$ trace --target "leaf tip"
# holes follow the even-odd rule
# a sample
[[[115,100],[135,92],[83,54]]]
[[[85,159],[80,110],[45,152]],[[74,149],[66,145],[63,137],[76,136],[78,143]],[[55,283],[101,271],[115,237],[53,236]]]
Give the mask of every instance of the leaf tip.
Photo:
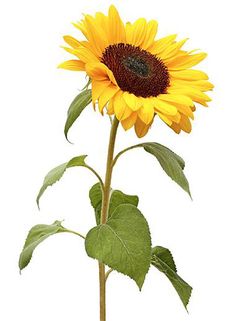
[[[185,309],[188,314],[189,314],[188,308],[187,307],[190,301],[193,289],[190,285],[190,290],[189,295],[185,303],[184,304]]]
[[[41,197],[40,192],[37,196],[36,201],[37,207],[40,212],[40,205],[39,200],[40,202],[40,195]]]
[[[133,278],[138,287],[140,292],[141,292],[143,287],[146,275],[145,273],[145,276],[142,276],[138,278]]]
[[[22,261],[22,254],[20,254],[18,265],[19,270],[19,274],[22,275],[22,271],[25,267]]]
[[[142,290],[143,284],[144,283],[140,284],[137,283],[139,290],[140,293]]]
[[[188,188],[188,192],[187,190],[189,196],[192,202],[193,200],[190,190]]]
[[[67,142],[73,145],[74,143],[69,140],[68,135],[68,131],[65,125],[64,133],[65,139],[66,137]]]

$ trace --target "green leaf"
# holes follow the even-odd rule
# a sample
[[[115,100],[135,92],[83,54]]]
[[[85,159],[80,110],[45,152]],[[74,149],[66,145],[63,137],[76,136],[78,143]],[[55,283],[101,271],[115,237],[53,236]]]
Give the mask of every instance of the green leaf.
[[[177,273],[176,267],[171,253],[168,249],[158,246],[153,248],[152,253],[152,260],[151,262],[153,266],[154,266],[160,271],[165,274],[172,284],[177,292],[181,300],[185,307],[186,308],[190,298],[191,297],[192,287],[181,278]]]
[[[69,162],[65,163],[62,164],[53,169],[47,174],[45,178],[42,186],[39,192],[36,200],[39,207],[39,201],[41,197],[47,188],[55,183],[60,180],[67,168],[73,167],[76,166],[81,166],[85,167],[87,166],[84,160],[87,156],[88,155],[84,155],[76,157],[75,157],[70,160]]]
[[[100,224],[100,219],[102,203],[102,191],[101,184],[99,183],[95,183],[97,184],[93,185],[89,192],[89,196],[91,203],[92,207],[94,208],[96,221],[97,225]]]
[[[126,204],[118,206],[108,220],[106,224],[100,224],[89,231],[86,237],[85,244],[87,255],[107,265],[111,268],[128,276],[133,279],[141,290],[146,275],[149,269],[151,260],[151,239],[148,224],[141,212],[134,205]]]
[[[66,124],[65,122],[64,133],[66,138],[68,141],[68,132],[70,128],[79,116],[86,106],[90,104],[92,100],[92,94],[91,89],[86,89],[83,91],[78,95],[76,97],[71,104],[68,110]]]
[[[51,225],[40,224],[33,227],[29,232],[27,237],[22,251],[20,255],[19,262],[19,266],[20,270],[24,269],[27,266],[30,261],[32,257],[33,252],[38,245],[43,241],[50,236],[61,232],[65,232],[67,230],[62,226],[60,221],[56,221]]]
[[[152,249],[152,256],[153,256],[157,255],[159,259],[167,264],[173,271],[177,272],[177,269],[172,255],[170,251],[166,248],[159,246],[157,246]]]
[[[124,204],[129,204],[133,205],[137,207],[138,205],[139,200],[138,196],[134,195],[128,195],[118,190],[114,190],[111,195],[109,207],[108,216],[110,217],[114,211],[119,205]]]
[[[147,152],[155,156],[159,162],[161,166],[168,176],[171,178],[180,186],[191,196],[190,190],[189,188],[189,184],[184,174],[183,170],[185,166],[183,159],[168,148],[160,144],[156,143],[143,143],[143,144],[138,145],[143,147]]]
[[[133,195],[128,195],[118,190],[112,190],[111,192],[111,196],[109,206],[108,216],[110,217],[116,208],[117,207],[122,204],[129,204],[133,205],[137,207],[138,205],[139,200],[137,196]],[[89,193],[90,200],[95,212],[95,215],[97,224],[101,223],[100,222],[100,219],[102,203],[102,191],[100,183],[96,183],[98,184],[93,185]]]
[[[82,91],[86,90],[86,88],[87,90],[89,86],[92,82],[91,78],[89,76],[87,82],[85,85],[81,90]],[[87,77],[86,76],[86,78],[87,78]]]

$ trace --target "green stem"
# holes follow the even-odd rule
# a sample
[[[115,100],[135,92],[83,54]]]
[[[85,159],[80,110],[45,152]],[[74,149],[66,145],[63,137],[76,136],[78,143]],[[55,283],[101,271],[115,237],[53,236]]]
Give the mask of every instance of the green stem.
[[[101,218],[100,223],[102,224],[106,224],[108,213],[109,204],[110,198],[111,183],[113,164],[113,160],[115,143],[116,135],[119,123],[119,122],[115,116],[114,118],[110,133],[110,137],[108,149],[107,160],[105,180],[103,192],[103,197],[101,213]],[[100,294],[100,321],[106,321],[106,286],[105,288],[106,279],[105,266],[103,263],[99,263],[99,272]]]
[[[105,274],[105,280],[106,282],[110,274],[113,270],[114,269],[109,269]]]
[[[77,232],[67,229],[66,228],[64,232],[67,232],[78,236],[84,239],[85,239],[85,236],[84,236],[78,232]]]
[[[85,166],[83,167],[85,167],[91,171],[98,179],[101,185],[103,191],[104,189],[104,184],[99,174],[91,167],[87,165]]]
[[[142,147],[142,144],[137,144],[139,145],[135,145],[127,148],[118,153],[114,159],[112,165],[112,167],[114,167],[119,157],[126,152],[133,149],[140,147]]]

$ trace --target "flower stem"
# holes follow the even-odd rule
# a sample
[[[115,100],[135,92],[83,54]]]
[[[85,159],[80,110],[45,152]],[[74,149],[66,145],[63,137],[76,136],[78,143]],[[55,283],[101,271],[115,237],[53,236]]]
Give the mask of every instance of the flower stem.
[[[110,137],[108,149],[107,160],[106,172],[103,193],[103,197],[100,222],[101,224],[105,224],[107,220],[109,204],[110,197],[111,183],[112,173],[113,165],[112,167],[113,161],[114,151],[116,135],[119,123],[119,122],[115,116],[114,118],[110,133]],[[106,321],[106,281],[105,266],[103,263],[99,262],[99,272],[100,294],[100,321]]]

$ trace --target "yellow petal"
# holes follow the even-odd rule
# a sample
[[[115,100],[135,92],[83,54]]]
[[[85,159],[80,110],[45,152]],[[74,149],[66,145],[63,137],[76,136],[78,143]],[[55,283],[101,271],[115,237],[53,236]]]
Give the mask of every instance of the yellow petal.
[[[145,49],[149,48],[153,43],[157,33],[158,25],[157,21],[153,20],[152,20],[148,22],[146,29],[147,29],[146,32],[145,38],[142,44],[141,45],[142,48]]]
[[[168,91],[172,94],[179,94],[187,96],[194,101],[200,103],[200,104],[203,102],[207,102],[211,101],[211,98],[209,96],[197,89],[189,86],[184,86],[180,88],[171,87]]]
[[[130,44],[137,46],[138,46],[144,41],[146,34],[147,29],[146,26],[147,24],[145,19],[144,18],[140,18],[132,24],[128,23],[126,26],[126,31],[127,43]]]
[[[180,104],[175,104],[178,110],[178,111],[187,116],[191,118],[192,119],[194,119],[194,115],[192,110],[191,107],[182,105]]]
[[[75,27],[80,30],[87,39],[88,39],[88,35],[87,30],[84,23],[84,20],[82,20],[76,23],[72,23],[74,27]]]
[[[162,113],[163,113],[167,115],[175,115],[177,114],[177,110],[176,106],[174,106],[171,102],[167,102],[158,98],[156,98],[155,110],[160,111]]]
[[[188,68],[190,68],[202,61],[202,60],[206,58],[207,54],[205,53],[200,53],[198,54],[188,55],[176,57],[176,58],[171,60],[171,62],[168,62],[167,60],[166,64],[169,70],[182,70]]]
[[[87,63],[86,66],[86,71],[90,78],[94,79],[98,81],[98,80],[102,81],[103,80],[109,80],[109,78],[107,74],[107,68],[104,64],[97,62],[99,63],[95,63],[91,62],[93,63]]]
[[[154,115],[154,107],[151,99],[145,98],[147,99],[143,99],[143,105],[138,111],[138,115],[141,120],[146,124],[150,124],[152,122]]]
[[[92,100],[94,105],[97,100],[98,100],[101,95],[111,83],[110,81],[98,81],[92,80]]]
[[[86,66],[86,71],[90,78],[97,80],[109,80],[115,85],[117,85],[116,81],[112,72],[107,66],[102,63],[98,62],[94,62],[90,63],[87,63]]]
[[[102,54],[104,50],[109,44],[107,37],[107,36],[104,31],[99,25],[94,18],[89,15],[86,15],[85,18],[85,24],[87,31],[89,43],[90,41],[98,57],[102,57]]]
[[[80,59],[85,63],[87,63],[93,61],[99,61],[97,57],[88,49],[84,47],[81,46],[80,48],[76,49],[69,48],[65,47],[63,47],[66,51],[74,55]]]
[[[76,50],[81,48],[85,48],[89,50],[93,56],[95,60],[99,60],[97,56],[95,55],[94,55],[91,44],[87,41],[79,41],[74,38],[69,36],[65,36],[64,39],[67,44],[68,44],[73,48],[63,47],[62,45],[62,49],[63,48],[69,52],[73,54],[76,53]],[[68,38],[69,37],[71,38]]]
[[[136,122],[137,118],[137,114],[136,112],[132,112],[130,116],[121,121],[121,123],[124,129],[127,130],[134,126],[134,125]]]
[[[120,90],[116,95],[113,100],[114,112],[118,120],[122,120],[128,117],[129,117],[132,112],[132,111],[127,105],[124,99],[123,98],[123,94]]]
[[[137,111],[141,106],[141,100],[133,94],[131,94],[128,92],[124,92],[123,95],[123,97],[126,103],[133,111]]]
[[[128,22],[125,24],[126,37],[126,41],[127,43],[131,43],[132,37],[132,23]]]
[[[185,70],[171,71],[170,72],[171,77],[179,79],[188,80],[207,80],[208,78],[207,74],[201,71],[197,70],[194,70],[189,69]]]
[[[71,36],[67,35],[63,37],[64,41],[73,48],[76,49],[80,48],[81,46],[80,42],[78,40]]]
[[[179,134],[181,131],[180,125],[176,123],[173,123],[170,125],[171,129],[175,131],[175,133]]]
[[[181,119],[181,115],[178,111],[176,114],[177,115],[171,116],[173,115],[168,115],[168,118],[173,122],[179,123]]]
[[[154,42],[154,44],[149,47],[148,50],[149,51],[153,54],[156,55],[158,55],[170,45],[173,43],[177,36],[178,35],[174,34],[160,39]]]
[[[114,100],[112,99],[111,99],[108,104],[107,109],[108,116],[109,115],[114,115],[114,103],[113,105]]]
[[[75,56],[80,59],[80,56],[79,58],[78,54],[74,48],[66,47],[62,46],[60,47],[69,53]]]
[[[163,113],[158,112],[157,113],[161,120],[165,122],[167,125],[171,126],[172,125],[172,121],[168,118],[168,116],[161,114]]]
[[[173,82],[173,87],[177,86],[175,87],[181,88],[182,86],[187,87],[189,86],[197,89],[201,91],[208,91],[213,89],[214,87],[214,85],[208,81],[204,80],[189,81],[183,80],[176,80],[176,78]]]
[[[187,106],[193,106],[193,101],[188,96],[181,94],[177,93],[179,94],[169,93],[171,94],[162,94],[158,96],[158,98],[165,101],[170,103],[174,103],[181,104]]]
[[[98,12],[97,12],[95,16],[96,23],[103,29],[106,34],[107,39],[109,39],[109,26],[108,17],[103,14],[104,13]]]
[[[85,71],[85,66],[84,62],[77,60],[69,60],[67,61],[66,61],[60,64],[58,67],[59,68],[65,69],[73,71]]]
[[[146,135],[150,127],[150,124],[148,125],[141,121],[138,117],[135,123],[135,129],[136,135],[140,138]]]
[[[100,112],[103,112],[103,110],[108,101],[116,94],[119,89],[118,87],[112,84],[110,84],[102,93],[99,98],[98,104]]]
[[[187,133],[190,133],[192,129],[192,126],[190,121],[189,118],[184,115],[181,115],[181,119],[179,123],[180,128]]]
[[[125,28],[123,23],[121,19],[117,10],[114,5],[111,5],[109,9],[109,40],[110,44],[121,43],[125,43],[126,41]]]
[[[174,43],[169,46],[162,52],[161,51],[160,57],[161,59],[166,60],[167,60],[176,55],[180,49],[185,43],[188,39],[184,39],[184,40]]]

